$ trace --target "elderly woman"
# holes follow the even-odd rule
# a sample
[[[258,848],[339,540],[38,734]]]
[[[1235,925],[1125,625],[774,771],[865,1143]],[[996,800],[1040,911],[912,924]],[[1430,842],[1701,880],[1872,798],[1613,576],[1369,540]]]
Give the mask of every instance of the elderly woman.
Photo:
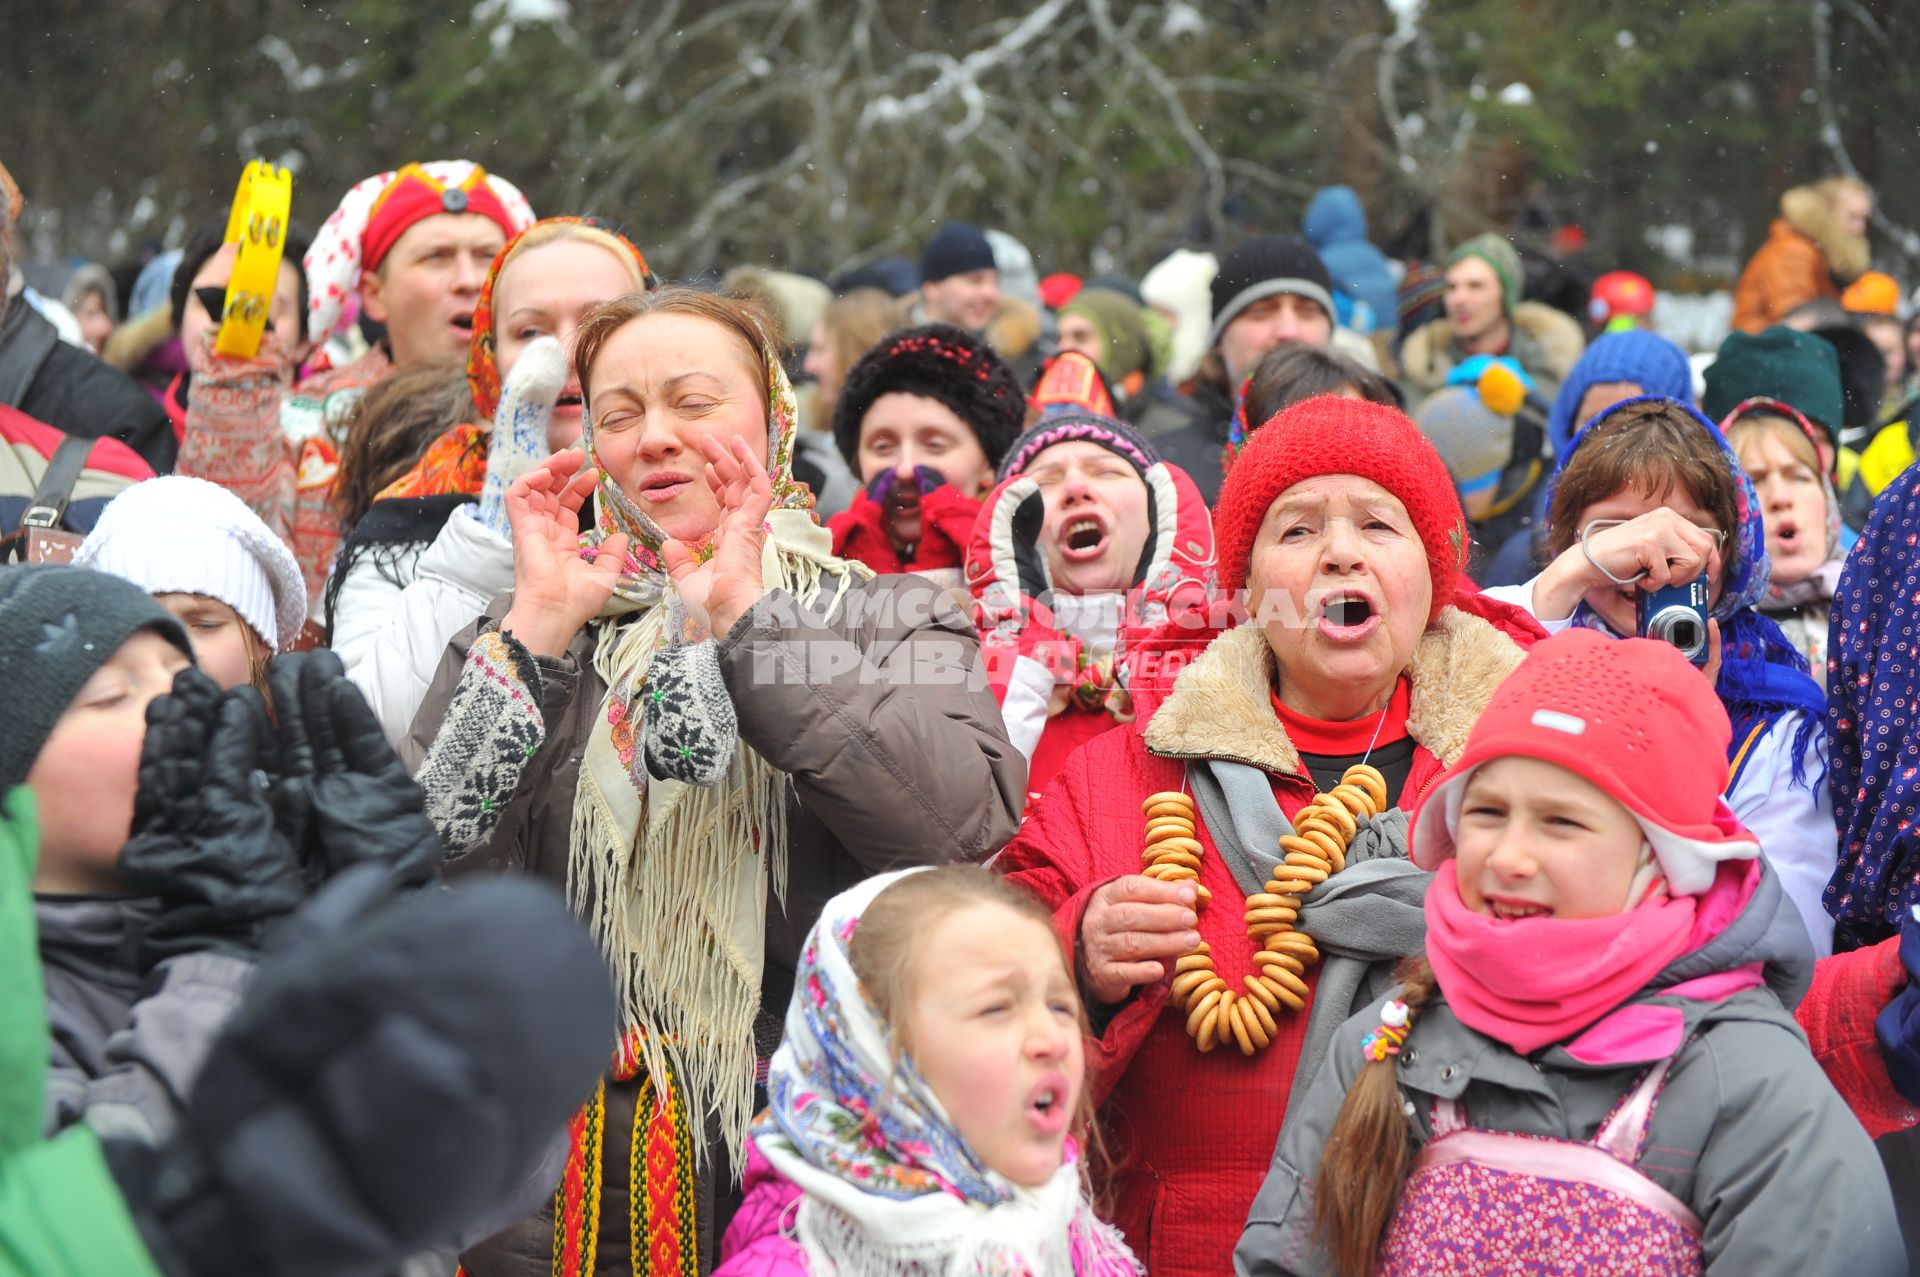
[[[562,883],[612,964],[624,1031],[607,1080],[576,1122],[569,1164],[551,1209],[464,1258],[472,1277],[573,1272],[706,1270],[714,1260],[716,1186],[725,1185],[755,1104],[755,1068],[776,1041],[803,938],[825,900],[872,871],[986,856],[1012,833],[1026,771],[979,676],[973,627],[932,583],[882,576],[833,557],[789,469],[796,411],[766,319],[751,304],[672,288],[624,297],[590,314],[576,338],[576,367],[588,408],[584,452],[565,451],[521,478],[510,492],[515,589],[452,644],[408,742],[455,872],[517,870]],[[577,515],[591,493],[598,525],[581,538]]]
[[[1466,550],[1464,520],[1442,460],[1402,413],[1383,405],[1325,396],[1294,406],[1255,432],[1225,483],[1214,523],[1223,586],[1245,592],[1252,621],[1219,634],[1133,724],[1095,738],[1069,759],[996,865],[1051,905],[1100,1036],[1088,1050],[1113,1152],[1115,1219],[1155,1277],[1227,1273],[1246,1212],[1266,1172],[1294,1084],[1311,1076],[1330,1034],[1423,934],[1419,908],[1426,878],[1406,862],[1403,813],[1458,753],[1476,716],[1540,631],[1523,614],[1456,587]],[[1382,774],[1384,815],[1346,822],[1345,866],[1323,885],[1295,882],[1274,851],[1277,836],[1326,824],[1301,812],[1362,761]],[[1260,1037],[1199,1040],[1209,1007],[1170,1008],[1170,982],[1210,962],[1231,992],[1245,988]],[[1194,874],[1143,875],[1144,801],[1163,792],[1191,795],[1145,807],[1187,809]],[[1251,942],[1243,911],[1264,922],[1295,912],[1292,937]],[[1325,963],[1274,956],[1274,944],[1328,950]],[[1282,999],[1255,974],[1285,969]],[[1275,875],[1299,897],[1261,889]]]

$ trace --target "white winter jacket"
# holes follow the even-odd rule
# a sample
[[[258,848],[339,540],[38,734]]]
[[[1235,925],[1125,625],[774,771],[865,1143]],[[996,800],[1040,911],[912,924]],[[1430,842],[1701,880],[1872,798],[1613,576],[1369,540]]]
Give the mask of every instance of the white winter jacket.
[[[389,740],[397,745],[404,737],[428,689],[449,640],[483,613],[495,597],[512,589],[512,543],[479,522],[475,504],[455,509],[435,540],[409,561],[379,565],[364,557],[354,562],[340,588],[332,647],[341,658],[348,676],[369,700]]]

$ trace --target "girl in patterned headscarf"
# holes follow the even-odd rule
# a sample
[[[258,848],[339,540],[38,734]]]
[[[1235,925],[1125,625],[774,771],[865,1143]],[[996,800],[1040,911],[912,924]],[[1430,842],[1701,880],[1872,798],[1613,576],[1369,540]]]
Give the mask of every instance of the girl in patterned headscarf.
[[[552,1211],[491,1245],[487,1273],[507,1254],[552,1256],[560,1271],[603,1271],[636,1245],[656,1274],[712,1265],[713,1192],[740,1148],[757,1104],[754,1083],[792,991],[798,941],[823,901],[873,870],[986,855],[1012,834],[1025,777],[976,666],[977,637],[935,584],[913,577],[880,578],[835,556],[791,470],[795,404],[765,317],[751,304],[680,288],[609,302],[582,325],[576,357],[588,410],[584,452],[563,451],[523,476],[506,497],[513,528],[514,592],[454,642],[407,743],[445,846],[465,864],[524,869],[559,882],[602,946],[614,974],[623,1027],[606,1083],[575,1122],[573,1151]],[[591,495],[597,512],[583,537],[580,512]]]
[[[1832,925],[1820,899],[1834,865],[1835,833],[1826,788],[1825,699],[1803,656],[1758,608],[1766,596],[1770,572],[1762,513],[1752,485],[1719,429],[1694,409],[1671,399],[1649,396],[1626,400],[1597,416],[1576,436],[1550,483],[1546,545],[1554,559],[1527,584],[1488,590],[1488,595],[1529,608],[1551,633],[1575,625],[1621,638],[1636,633],[1636,598],[1644,591],[1708,576],[1710,643],[1700,659],[1733,723],[1726,798],[1741,822],[1755,833],[1808,927],[1817,954],[1831,952]]]
[[[875,877],[829,902],[802,950],[799,980],[768,1079],[769,1104],[750,1136],[745,1202],[728,1233],[718,1277],[785,1277],[949,1273],[1035,1277],[1132,1277],[1140,1269],[1115,1231],[1097,1219],[1085,1196],[1074,1141],[1086,1121],[1080,1003],[1050,917],[1033,898],[981,868],[951,866]]]

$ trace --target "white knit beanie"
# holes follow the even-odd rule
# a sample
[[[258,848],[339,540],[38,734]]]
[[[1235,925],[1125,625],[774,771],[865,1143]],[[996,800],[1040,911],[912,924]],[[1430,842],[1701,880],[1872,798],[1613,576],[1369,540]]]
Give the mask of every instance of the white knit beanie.
[[[306,619],[307,598],[302,575],[291,551],[240,498],[215,483],[184,476],[168,476],[143,481],[126,489],[108,504],[75,555],[74,564],[122,576],[152,594],[189,593],[225,602],[276,652],[286,650],[297,637]]]
[[[1183,249],[1174,251],[1145,274],[1140,281],[1141,296],[1149,305],[1161,307],[1175,315],[1173,350],[1166,376],[1175,386],[1195,375],[1210,346],[1211,286],[1218,271],[1218,260],[1213,254]]]

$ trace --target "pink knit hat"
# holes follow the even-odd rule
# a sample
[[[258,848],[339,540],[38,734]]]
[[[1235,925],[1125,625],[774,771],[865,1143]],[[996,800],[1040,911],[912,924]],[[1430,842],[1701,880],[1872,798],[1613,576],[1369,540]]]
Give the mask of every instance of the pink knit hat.
[[[1478,766],[1503,756],[1523,756],[1557,764],[1592,782],[1630,810],[1642,828],[1672,895],[1699,894],[1712,885],[1719,861],[1757,858],[1760,847],[1723,800],[1731,726],[1712,685],[1671,644],[1647,639],[1612,640],[1588,629],[1571,629],[1537,644],[1496,692],[1470,732],[1465,751],[1420,804],[1413,817],[1409,852],[1415,864],[1431,871],[1456,853],[1455,839],[1467,780]]]

